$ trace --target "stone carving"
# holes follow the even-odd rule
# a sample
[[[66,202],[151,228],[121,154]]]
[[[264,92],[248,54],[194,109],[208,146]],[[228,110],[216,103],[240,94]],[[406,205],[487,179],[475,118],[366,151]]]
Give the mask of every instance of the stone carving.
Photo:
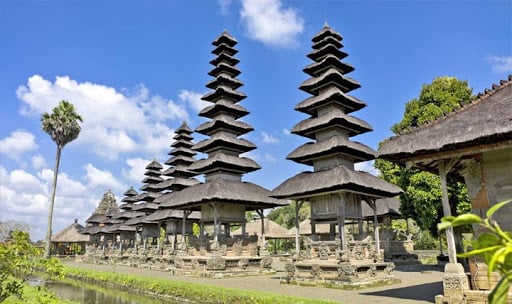
[[[208,270],[224,270],[226,267],[226,262],[224,258],[220,257],[213,257],[207,260],[207,265],[206,265]]]
[[[227,246],[226,244],[222,244],[220,247],[219,252],[220,250],[220,255],[225,256],[227,255]]]
[[[321,268],[320,266],[315,264],[316,265],[312,265],[311,270],[311,274],[314,278],[318,278],[321,274]]]
[[[330,252],[329,246],[323,242],[322,242],[319,247],[319,259],[322,260],[327,260]]]
[[[264,256],[260,262],[260,267],[264,269],[270,269],[273,261],[271,257],[267,256],[265,258]]]
[[[368,276],[371,277],[376,277],[377,275],[377,269],[375,265],[372,265],[367,271]]]
[[[339,267],[338,268],[338,276],[341,277],[351,277],[355,275],[356,273],[356,267],[352,265],[344,265]]]
[[[249,260],[247,258],[243,258],[238,261],[238,267],[245,269],[249,264]]]
[[[384,269],[384,273],[387,275],[390,275],[394,273],[395,267],[394,263],[388,263],[387,267]]]
[[[292,263],[286,263],[285,266],[285,270],[288,278],[289,277],[293,277],[293,276],[295,272],[295,265]]]
[[[254,243],[250,243],[248,246],[249,251],[249,255],[252,256],[257,256],[258,254],[258,249],[256,244]]]
[[[241,239],[239,239],[233,244],[233,248],[235,256],[241,256],[243,251],[243,243]]]

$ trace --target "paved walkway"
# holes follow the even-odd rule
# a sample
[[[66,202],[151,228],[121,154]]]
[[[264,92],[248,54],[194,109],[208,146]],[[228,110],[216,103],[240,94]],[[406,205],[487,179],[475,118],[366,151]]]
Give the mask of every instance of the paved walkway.
[[[434,303],[434,296],[442,293],[442,282],[443,268],[434,266],[426,265],[399,266],[395,269],[397,277],[401,278],[402,283],[380,287],[351,291],[317,287],[307,287],[284,284],[280,284],[280,277],[285,276],[281,271],[273,275],[231,278],[209,279],[180,276],[174,276],[167,272],[122,266],[104,265],[88,264],[64,261],[65,264],[72,267],[121,273],[152,277],[166,278],[170,280],[176,280],[232,288],[261,291],[307,298],[331,300],[341,303],[379,303],[383,304],[418,303]]]

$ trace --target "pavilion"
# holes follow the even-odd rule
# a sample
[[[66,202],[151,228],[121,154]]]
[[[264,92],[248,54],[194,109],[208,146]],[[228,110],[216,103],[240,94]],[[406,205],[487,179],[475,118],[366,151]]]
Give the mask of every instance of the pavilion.
[[[502,201],[512,198],[512,75],[481,93],[469,104],[425,125],[417,127],[409,132],[389,138],[379,149],[379,157],[409,167],[415,167],[438,174],[441,179],[444,217],[451,215],[446,182],[447,175],[458,175],[464,178],[472,204],[472,212],[484,217],[488,208]],[[446,229],[449,262],[445,269],[444,301],[450,301],[471,296],[467,278],[461,265],[457,263],[455,244],[452,229]],[[512,231],[512,206],[508,205],[497,212],[493,217],[504,230]],[[477,261],[472,270],[472,287],[476,289],[490,289],[485,274],[481,281],[474,275],[479,272],[486,273],[486,265]],[[443,301],[442,296],[439,303],[449,303]],[[477,228],[475,234],[481,233]]]

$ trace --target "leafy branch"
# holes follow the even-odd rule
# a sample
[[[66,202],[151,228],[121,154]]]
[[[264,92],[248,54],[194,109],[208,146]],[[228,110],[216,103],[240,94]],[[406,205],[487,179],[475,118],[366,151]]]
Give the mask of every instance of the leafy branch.
[[[500,273],[502,277],[498,283],[493,289],[489,295],[489,302],[494,304],[507,302],[509,286],[512,282],[512,232],[502,230],[497,222],[493,219],[493,215],[502,207],[512,202],[512,200],[507,200],[494,205],[487,210],[485,219],[480,218],[477,214],[463,214],[456,217],[452,216],[444,217],[438,225],[438,230],[443,230],[449,227],[455,227],[467,225],[478,225],[484,228],[486,231],[478,236],[472,243],[474,249],[466,253],[458,254],[459,257],[467,257],[477,255],[482,257],[488,266],[488,277],[491,277],[492,272],[496,272]]]

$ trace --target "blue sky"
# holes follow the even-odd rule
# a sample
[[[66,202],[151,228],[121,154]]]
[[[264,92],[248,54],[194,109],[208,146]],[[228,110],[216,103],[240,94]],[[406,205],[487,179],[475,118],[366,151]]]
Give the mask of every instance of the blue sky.
[[[225,29],[238,40],[240,79],[245,85],[239,89],[249,97],[240,103],[251,112],[244,120],[256,129],[245,136],[259,147],[249,154],[263,169],[246,175],[244,179],[272,189],[289,177],[309,168],[287,161],[285,156],[306,140],[287,131],[306,116],[293,110],[294,106],[309,96],[297,88],[308,77],[301,70],[311,62],[305,55],[311,51],[311,39],[326,22],[344,37],[344,49],[349,55],[345,61],[356,67],[350,75],[363,86],[351,94],[368,103],[366,108],[353,114],[373,125],[374,131],[354,138],[376,149],[379,142],[392,135],[388,128],[401,119],[406,102],[418,96],[421,86],[440,76],[452,76],[468,81],[476,94],[512,73],[512,1],[339,1],[333,0],[287,1],[283,0],[119,1],[9,0],[0,2],[0,221],[17,220],[33,225],[33,240],[44,239],[48,204],[56,147],[48,135],[40,130],[40,116],[65,99],[73,103],[84,120],[79,138],[64,148],[60,169],[53,231],[57,232],[77,219],[82,223],[93,211],[104,192],[111,188],[119,201],[130,186],[140,187],[145,165],[154,158],[161,162],[166,161],[174,130],[185,120],[193,129],[205,120],[196,115],[204,105],[199,98],[209,90],[204,87],[211,78],[206,74],[212,67],[208,62],[214,58],[211,42]],[[359,164],[360,170],[373,171],[371,163]],[[200,134],[194,134],[195,142],[202,138]]]

